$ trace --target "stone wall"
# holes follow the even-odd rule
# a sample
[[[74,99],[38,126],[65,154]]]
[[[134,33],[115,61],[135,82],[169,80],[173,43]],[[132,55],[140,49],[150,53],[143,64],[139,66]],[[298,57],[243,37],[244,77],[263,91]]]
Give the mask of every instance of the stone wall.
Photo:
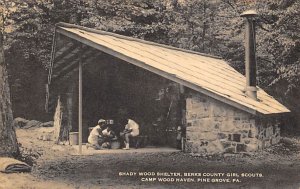
[[[259,140],[258,144],[258,148],[265,148],[278,143],[280,140],[280,132],[279,121],[275,118],[271,118],[267,119],[257,118],[256,121],[256,125],[258,129],[258,133],[257,137]]]
[[[274,121],[272,122],[266,119],[259,119],[248,113],[199,93],[191,90],[187,92],[186,103],[186,137],[185,150],[186,152],[201,153],[207,153],[211,154],[218,153],[234,153],[256,151],[261,148],[267,147],[278,142],[280,138],[278,124]]]

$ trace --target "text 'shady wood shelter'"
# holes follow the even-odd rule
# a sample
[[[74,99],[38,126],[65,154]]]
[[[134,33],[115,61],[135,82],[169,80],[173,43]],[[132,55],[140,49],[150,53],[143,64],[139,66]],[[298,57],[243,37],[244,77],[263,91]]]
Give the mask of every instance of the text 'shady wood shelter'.
[[[248,11],[242,14],[246,21],[245,47],[246,53],[246,78],[234,69],[225,61],[217,57],[137,39],[65,23],[59,23],[56,28],[53,45],[52,60],[48,80],[46,108],[51,112],[55,113],[55,124],[63,125],[60,131],[62,141],[68,134],[69,130],[79,131],[79,145],[87,140],[88,128],[95,125],[100,117],[117,121],[125,116],[133,117],[140,125],[141,133],[149,138],[149,143],[158,146],[166,145],[176,147],[176,134],[178,126],[182,126],[183,138],[184,151],[197,153],[242,152],[254,151],[278,143],[280,138],[279,118],[290,111],[262,89],[256,86],[255,34],[254,19],[256,12]]]

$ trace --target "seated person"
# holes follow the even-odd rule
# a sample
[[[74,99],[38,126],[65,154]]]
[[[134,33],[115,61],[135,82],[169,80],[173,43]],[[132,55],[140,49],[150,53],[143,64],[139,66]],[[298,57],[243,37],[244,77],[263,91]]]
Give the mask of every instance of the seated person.
[[[98,136],[102,135],[102,132],[105,126],[106,122],[104,119],[100,119],[98,122],[98,125],[94,127],[90,133],[89,138],[88,136],[88,141],[89,145],[87,145],[87,149],[90,146],[94,148],[95,149],[99,149],[101,148],[101,144],[99,143],[99,139],[100,137]]]
[[[102,133],[99,136],[99,142],[98,142],[101,147],[106,148],[110,148],[111,144],[111,143],[113,140],[117,140],[117,138],[114,132],[114,130],[113,132],[109,126],[103,130],[102,129]]]
[[[134,137],[139,135],[139,126],[134,120],[130,119],[128,119],[128,122],[125,127],[124,131],[120,133],[120,136],[124,139],[125,147],[125,148],[122,149],[129,150],[129,147],[130,137]]]

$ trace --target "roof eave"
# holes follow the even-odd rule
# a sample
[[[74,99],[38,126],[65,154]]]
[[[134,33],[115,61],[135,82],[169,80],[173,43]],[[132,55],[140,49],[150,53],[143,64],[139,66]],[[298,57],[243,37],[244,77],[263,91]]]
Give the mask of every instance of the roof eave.
[[[287,111],[286,112],[282,112],[272,113],[266,114],[259,112],[258,111],[256,115],[259,117],[265,117],[269,118],[276,117],[283,117],[291,113],[291,111],[287,109]]]

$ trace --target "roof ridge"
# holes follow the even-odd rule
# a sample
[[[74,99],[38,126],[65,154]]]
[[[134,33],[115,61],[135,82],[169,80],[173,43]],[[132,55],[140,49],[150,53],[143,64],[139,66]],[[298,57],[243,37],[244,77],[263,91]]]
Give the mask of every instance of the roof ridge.
[[[82,26],[77,25],[63,22],[60,22],[55,25],[59,27],[75,28],[80,29],[85,31],[94,33],[99,34],[109,35],[115,37],[117,37],[123,39],[140,42],[147,44],[167,48],[172,50],[176,50],[184,52],[189,53],[195,54],[212,58],[218,59],[222,59],[221,57],[203,53],[198,52],[181,48],[174,47],[169,45],[166,45],[158,43],[145,40],[137,38],[126,36],[114,33],[101,30],[99,30]]]

